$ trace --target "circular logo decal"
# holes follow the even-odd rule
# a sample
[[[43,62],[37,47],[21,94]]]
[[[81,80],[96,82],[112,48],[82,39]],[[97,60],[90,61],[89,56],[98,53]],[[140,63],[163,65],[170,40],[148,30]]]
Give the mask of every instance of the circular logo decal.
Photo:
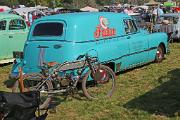
[[[103,29],[107,29],[108,27],[108,23],[109,25],[107,18],[105,18],[101,16],[100,19],[100,24]]]

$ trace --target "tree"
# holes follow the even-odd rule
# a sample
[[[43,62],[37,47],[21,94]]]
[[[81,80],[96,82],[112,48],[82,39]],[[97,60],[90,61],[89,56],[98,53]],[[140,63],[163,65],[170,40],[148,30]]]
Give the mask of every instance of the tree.
[[[19,0],[19,3],[26,6],[35,6],[36,5],[36,1],[34,0]]]
[[[85,5],[88,6],[96,7],[97,5],[95,0],[84,0],[86,1]]]
[[[12,7],[18,5],[19,1],[18,3],[18,0],[0,0],[0,5],[3,5]]]

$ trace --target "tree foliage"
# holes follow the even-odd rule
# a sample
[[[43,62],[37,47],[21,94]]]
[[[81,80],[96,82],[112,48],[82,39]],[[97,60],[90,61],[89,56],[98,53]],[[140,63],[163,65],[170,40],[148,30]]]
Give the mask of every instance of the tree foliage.
[[[80,8],[88,5],[94,7],[100,6],[109,5],[116,3],[129,3],[133,0],[0,0],[0,5],[6,5],[11,7],[19,4],[22,4],[26,6],[32,6],[39,5],[51,7],[59,7],[76,8]],[[149,1],[150,0],[134,0],[132,1],[136,1],[137,4],[142,4]],[[163,0],[154,0],[157,1],[165,1]]]

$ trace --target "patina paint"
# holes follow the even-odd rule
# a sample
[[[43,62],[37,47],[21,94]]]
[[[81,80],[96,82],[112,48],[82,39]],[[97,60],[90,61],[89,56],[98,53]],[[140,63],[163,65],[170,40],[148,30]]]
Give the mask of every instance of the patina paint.
[[[12,70],[12,74],[17,72],[17,66],[20,65],[22,66],[25,73],[32,72],[40,72],[39,66],[42,61],[47,62],[55,61],[61,63],[68,61],[75,61],[79,55],[83,54],[87,52],[94,56],[98,53],[99,60],[104,64],[109,64],[113,65],[113,70],[116,72],[130,68],[150,62],[154,60],[156,55],[157,47],[162,43],[165,47],[165,51],[166,53],[168,44],[167,41],[167,35],[164,33],[155,33],[151,34],[144,30],[137,28],[135,24],[133,24],[135,30],[128,32],[127,29],[128,21],[134,23],[133,19],[129,16],[125,14],[115,13],[102,12],[90,13],[85,12],[83,13],[74,13],[54,15],[41,18],[34,22],[29,33],[28,39],[24,47],[24,58],[19,63],[15,64]],[[59,23],[63,24],[63,33],[58,36],[34,36],[33,33],[36,26],[43,23]]]

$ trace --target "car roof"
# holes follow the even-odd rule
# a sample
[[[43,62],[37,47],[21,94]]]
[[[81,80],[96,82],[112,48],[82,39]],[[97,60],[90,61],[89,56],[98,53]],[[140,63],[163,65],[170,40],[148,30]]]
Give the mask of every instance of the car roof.
[[[126,17],[130,17],[126,14],[121,13],[107,12],[79,12],[75,13],[71,13],[59,14],[48,16],[43,17],[37,20],[55,20],[59,19],[67,21],[69,20],[73,20],[82,19],[82,20],[95,17],[100,16],[115,16]]]
[[[0,13],[0,19],[9,18],[20,18],[22,17],[14,14],[4,13]]]
[[[123,18],[128,19],[132,18],[133,17],[126,15],[128,14],[109,12],[79,12],[77,13],[71,13],[59,14],[50,16],[46,16],[39,19],[35,20],[32,26],[30,32],[28,40],[29,39],[38,39],[35,37],[33,37],[33,32],[36,27],[38,24],[47,23],[52,21],[59,22],[63,22],[66,30],[66,32],[64,38],[66,35],[66,39],[76,41],[82,41],[94,39],[94,35],[97,28],[101,24],[102,19],[99,18],[105,18],[106,23],[110,29],[114,30],[117,29],[117,34],[122,35],[124,34],[124,27],[122,26],[123,22]],[[55,38],[58,39],[59,39],[59,37]],[[47,39],[46,37],[45,39]]]
[[[163,17],[175,17],[180,16],[180,13],[167,13],[169,14],[160,15]]]

